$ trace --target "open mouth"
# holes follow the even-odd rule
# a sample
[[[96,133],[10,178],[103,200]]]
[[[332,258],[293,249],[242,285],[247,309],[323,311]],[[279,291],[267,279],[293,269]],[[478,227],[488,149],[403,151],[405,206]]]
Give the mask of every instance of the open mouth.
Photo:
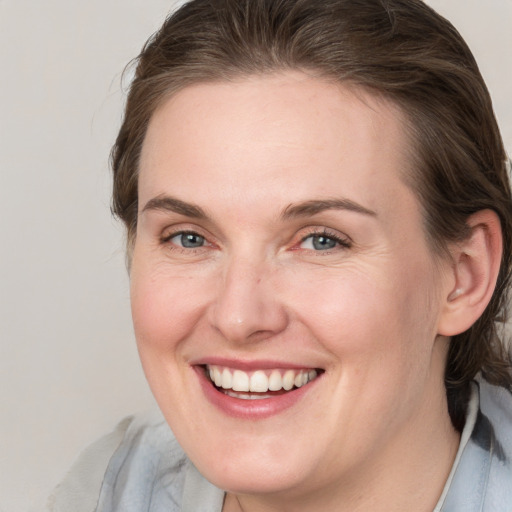
[[[288,393],[304,386],[316,379],[324,371],[320,369],[270,369],[247,372],[242,370],[216,365],[206,365],[204,368],[206,377],[211,381],[218,391],[235,398],[250,400],[264,399]]]

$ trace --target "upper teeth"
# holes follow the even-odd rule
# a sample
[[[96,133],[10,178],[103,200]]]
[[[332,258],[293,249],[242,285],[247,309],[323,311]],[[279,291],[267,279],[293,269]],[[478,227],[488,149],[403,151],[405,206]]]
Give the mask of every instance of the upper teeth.
[[[211,365],[207,365],[207,372],[216,386],[225,389],[229,389],[240,392],[261,392],[285,390],[290,390],[294,387],[301,387],[317,377],[317,371],[313,369],[305,369],[297,370],[293,369],[283,370],[278,369],[268,370],[259,370],[249,373],[241,370]]]

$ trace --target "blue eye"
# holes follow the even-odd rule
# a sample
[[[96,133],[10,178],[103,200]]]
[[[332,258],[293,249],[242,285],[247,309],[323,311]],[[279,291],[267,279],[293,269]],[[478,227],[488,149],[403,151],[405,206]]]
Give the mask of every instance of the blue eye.
[[[170,242],[178,246],[189,249],[199,248],[205,246],[205,238],[195,233],[190,232],[190,233],[184,232],[186,233],[179,233],[170,238]]]
[[[302,241],[300,247],[304,249],[316,251],[326,251],[338,248],[339,247],[349,247],[350,245],[348,241],[340,239],[339,237],[332,235],[328,233],[319,233],[317,234],[312,234],[305,237]]]

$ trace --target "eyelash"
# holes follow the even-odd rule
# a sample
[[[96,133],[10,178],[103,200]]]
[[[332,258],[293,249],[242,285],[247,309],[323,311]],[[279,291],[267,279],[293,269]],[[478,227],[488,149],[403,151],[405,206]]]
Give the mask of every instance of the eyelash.
[[[301,244],[310,238],[319,237],[323,237],[327,239],[331,240],[335,242],[339,245],[339,248],[346,249],[351,248],[352,244],[350,240],[346,237],[342,237],[326,228],[322,228],[320,229],[316,229],[302,237],[300,244]],[[335,248],[322,251],[313,251],[320,253],[329,254],[331,251],[337,249]]]
[[[209,245],[212,246],[208,242],[206,237],[193,230],[179,230],[160,237],[160,244],[169,246],[172,250],[176,250],[188,253],[200,251]],[[326,228],[322,228],[320,229],[315,229],[309,232],[301,238],[299,243],[292,247],[292,250],[300,250],[300,245],[310,238],[321,237],[334,241],[340,247],[324,250],[312,250],[312,252],[318,253],[329,254],[334,250],[341,248],[342,249],[347,249],[352,247],[352,243],[347,237],[342,237]],[[194,248],[188,248],[169,243],[173,238],[184,235],[190,235],[200,237],[205,241],[205,245]]]
[[[208,246],[207,238],[196,231],[192,230],[179,230],[165,235],[160,238],[160,243],[169,247],[173,250],[180,251],[186,253],[196,252],[201,250]],[[202,238],[205,242],[205,245],[194,248],[188,248],[169,243],[173,238],[184,235],[190,235]]]

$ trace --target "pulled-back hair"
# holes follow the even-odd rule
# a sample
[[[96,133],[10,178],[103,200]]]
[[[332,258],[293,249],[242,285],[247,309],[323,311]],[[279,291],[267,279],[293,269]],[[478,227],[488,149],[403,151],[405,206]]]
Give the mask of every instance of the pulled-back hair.
[[[147,42],[136,61],[136,70],[127,99],[124,120],[111,155],[114,176],[113,211],[127,226],[129,256],[137,231],[139,157],[148,125],[154,112],[170,95],[191,84],[292,70],[301,70],[318,78],[354,84],[386,98],[401,108],[407,120],[405,128],[409,134],[414,166],[404,179],[416,194],[422,207],[426,235],[433,253],[445,258],[448,244],[468,237],[467,217],[480,210],[490,209],[496,212],[501,222],[504,249],[496,289],[485,312],[469,330],[451,338],[445,377],[450,415],[456,428],[462,428],[471,381],[479,371],[493,384],[511,387],[511,358],[497,333],[498,325],[504,321],[512,261],[512,203],[505,152],[493,111],[490,96],[470,50],[451,24],[419,0],[191,0],[168,18],[161,29]]]

